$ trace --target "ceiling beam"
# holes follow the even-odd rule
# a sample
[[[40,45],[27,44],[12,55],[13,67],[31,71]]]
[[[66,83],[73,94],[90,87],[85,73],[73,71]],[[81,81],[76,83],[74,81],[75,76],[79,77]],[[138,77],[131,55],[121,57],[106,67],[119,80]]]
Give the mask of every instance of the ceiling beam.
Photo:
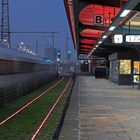
[[[79,35],[80,40],[83,39],[88,39],[98,41],[98,38],[94,37],[91,37]]]
[[[83,23],[79,22],[79,32],[80,32],[85,29],[90,29],[103,31],[107,30],[107,27],[103,26],[91,25],[84,25]]]
[[[91,0],[78,0],[80,1],[79,5],[80,3],[80,11],[85,7],[91,4],[95,4],[107,6],[118,7],[120,7],[121,6],[121,0],[120,1],[118,0],[93,0],[95,1]],[[127,2],[124,1],[122,4],[123,5]],[[74,1],[76,0],[72,0]]]
[[[93,47],[95,45],[92,43],[88,44],[90,43],[79,43],[79,46],[84,45]]]

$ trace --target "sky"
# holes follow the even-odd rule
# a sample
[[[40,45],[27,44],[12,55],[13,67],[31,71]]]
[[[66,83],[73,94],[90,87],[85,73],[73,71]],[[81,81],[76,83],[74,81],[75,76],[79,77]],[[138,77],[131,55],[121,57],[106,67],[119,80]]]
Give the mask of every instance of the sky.
[[[31,32],[29,31],[36,32],[59,32],[55,34],[55,47],[61,51],[62,57],[64,57],[66,52],[66,34],[68,34],[69,38],[71,38],[71,35],[69,27],[65,10],[63,0],[9,0],[9,4],[10,22],[10,28],[11,32],[19,31],[24,31]],[[44,54],[44,49],[47,45],[47,47],[52,46],[52,39],[51,34],[28,34],[30,33],[24,34],[16,34],[12,33],[11,36],[12,47],[17,49],[17,47],[20,42],[24,42],[24,45],[28,47],[28,48],[32,48],[35,52],[36,48],[36,41],[37,43],[38,48],[38,52],[42,57]],[[73,57],[76,53],[76,51],[74,51],[73,46],[72,39],[69,39],[68,42],[68,47],[73,53]]]

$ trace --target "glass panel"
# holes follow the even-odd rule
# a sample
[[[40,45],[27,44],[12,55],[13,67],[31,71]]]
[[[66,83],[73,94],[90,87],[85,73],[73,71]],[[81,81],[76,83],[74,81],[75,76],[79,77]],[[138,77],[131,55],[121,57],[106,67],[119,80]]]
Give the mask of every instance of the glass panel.
[[[131,74],[131,60],[120,60],[120,74]]]
[[[110,64],[110,71],[116,74],[118,74],[118,60],[114,60],[116,61],[111,61]]]
[[[114,66],[115,70],[114,73],[118,74],[118,64],[119,64],[118,60],[116,60]]]
[[[118,69],[119,61],[117,60],[113,61],[110,61],[110,78],[116,80],[118,80],[119,76],[118,78],[118,72],[119,74]]]
[[[136,74],[140,74],[140,65],[139,61],[134,61],[134,69],[133,73]]]

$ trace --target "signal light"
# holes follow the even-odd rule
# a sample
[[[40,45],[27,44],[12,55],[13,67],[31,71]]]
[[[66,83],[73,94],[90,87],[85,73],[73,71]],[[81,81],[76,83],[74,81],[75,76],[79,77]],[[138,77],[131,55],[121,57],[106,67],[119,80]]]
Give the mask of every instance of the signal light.
[[[61,52],[59,50],[57,53],[57,57],[60,58],[61,56]]]

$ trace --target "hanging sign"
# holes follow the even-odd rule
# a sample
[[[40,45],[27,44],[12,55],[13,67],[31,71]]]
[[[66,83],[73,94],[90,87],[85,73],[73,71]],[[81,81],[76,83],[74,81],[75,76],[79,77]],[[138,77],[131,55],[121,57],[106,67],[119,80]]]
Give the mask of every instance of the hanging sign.
[[[95,14],[94,17],[94,24],[99,25],[103,25],[104,21],[103,23],[103,14]]]
[[[125,42],[128,43],[140,43],[140,35],[126,35],[125,38]]]
[[[122,44],[123,42],[123,35],[121,34],[117,34],[113,36],[113,43],[118,44]]]

